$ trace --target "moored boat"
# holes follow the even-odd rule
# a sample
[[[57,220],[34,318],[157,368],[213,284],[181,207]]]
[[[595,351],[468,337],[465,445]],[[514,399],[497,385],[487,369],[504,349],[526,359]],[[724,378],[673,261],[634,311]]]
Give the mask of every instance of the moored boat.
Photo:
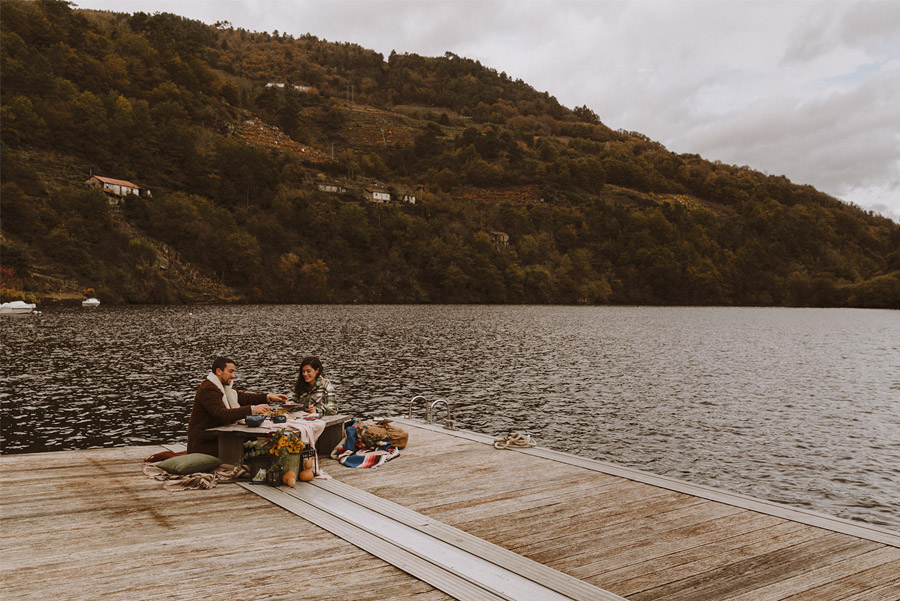
[[[27,303],[23,301],[14,301],[0,304],[0,315],[15,316],[24,316],[38,313],[36,309],[36,304],[32,303]]]
[[[82,301],[82,307],[94,308],[99,306],[100,302],[98,299],[92,297]]]

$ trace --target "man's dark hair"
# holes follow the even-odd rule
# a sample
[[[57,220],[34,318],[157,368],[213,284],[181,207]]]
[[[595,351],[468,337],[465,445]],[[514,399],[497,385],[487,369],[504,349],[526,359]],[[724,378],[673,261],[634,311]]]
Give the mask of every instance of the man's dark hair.
[[[219,369],[224,370],[228,364],[236,364],[232,359],[225,357],[217,357],[214,361],[212,365],[212,372],[215,373]]]

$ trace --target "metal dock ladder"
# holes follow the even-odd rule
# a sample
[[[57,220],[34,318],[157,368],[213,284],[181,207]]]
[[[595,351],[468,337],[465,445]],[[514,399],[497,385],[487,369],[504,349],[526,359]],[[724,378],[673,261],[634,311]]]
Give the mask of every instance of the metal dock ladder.
[[[455,430],[452,419],[451,412],[451,404],[446,399],[438,399],[429,403],[425,397],[421,395],[417,395],[412,398],[409,403],[407,418],[412,418],[412,410],[415,403],[420,400],[424,402],[426,410],[426,420],[428,424],[433,424],[435,407],[442,404],[446,407],[446,420],[444,428],[450,430]]]

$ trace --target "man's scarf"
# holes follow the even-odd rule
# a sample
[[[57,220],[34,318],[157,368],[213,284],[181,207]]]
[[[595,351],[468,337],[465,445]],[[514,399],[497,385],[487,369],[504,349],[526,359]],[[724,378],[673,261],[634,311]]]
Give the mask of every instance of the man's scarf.
[[[215,373],[209,373],[207,379],[215,385],[223,394],[223,403],[226,408],[237,408],[239,407],[237,391],[233,390],[231,383],[226,388]]]

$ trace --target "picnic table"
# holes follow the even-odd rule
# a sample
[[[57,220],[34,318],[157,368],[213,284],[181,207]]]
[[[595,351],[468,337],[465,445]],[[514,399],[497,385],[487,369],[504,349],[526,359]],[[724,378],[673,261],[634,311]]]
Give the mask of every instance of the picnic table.
[[[241,463],[243,455],[243,443],[248,440],[270,435],[281,428],[284,424],[276,424],[274,428],[260,427],[252,427],[239,423],[211,428],[206,431],[217,434],[218,440],[218,456],[223,463],[235,465]],[[351,417],[347,415],[330,415],[320,417],[325,423],[325,428],[316,441],[316,451],[328,455],[340,442],[343,434],[342,424]]]

